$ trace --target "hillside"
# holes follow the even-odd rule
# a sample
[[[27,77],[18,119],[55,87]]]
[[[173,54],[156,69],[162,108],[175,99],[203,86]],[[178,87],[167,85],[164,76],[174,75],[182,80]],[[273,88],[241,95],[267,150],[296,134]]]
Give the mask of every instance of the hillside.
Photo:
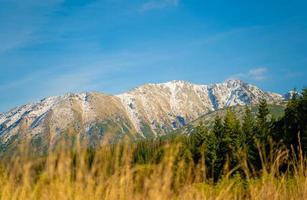
[[[207,127],[212,128],[216,116],[218,116],[222,119],[225,115],[228,108],[224,108],[219,110],[208,113],[202,116],[183,127],[173,132],[173,134],[190,134],[194,129],[197,126],[201,123]],[[270,116],[276,119],[281,118],[284,114],[284,110],[286,106],[286,102],[282,102],[278,104],[272,104],[268,105],[268,107],[270,112]],[[234,112],[240,121],[242,122],[245,111],[245,106],[234,106],[229,108],[234,111]],[[251,105],[253,106],[249,106],[254,117],[256,117],[257,111],[257,105]]]

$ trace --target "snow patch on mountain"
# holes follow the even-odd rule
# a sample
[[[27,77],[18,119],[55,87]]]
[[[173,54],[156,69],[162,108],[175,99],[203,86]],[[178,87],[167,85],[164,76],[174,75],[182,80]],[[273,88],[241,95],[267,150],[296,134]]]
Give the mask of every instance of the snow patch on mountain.
[[[133,124],[136,130],[140,133],[142,137],[146,137],[142,134],[141,127],[141,120],[140,120],[138,115],[139,115],[136,109],[135,99],[134,99],[132,95],[126,93],[124,94],[119,95],[116,97],[119,97],[125,108],[127,112],[129,118]]]
[[[168,123],[172,123],[172,127],[177,127],[177,123],[179,123],[178,117],[187,122],[195,119],[205,113],[226,107],[238,105],[248,105],[257,103],[260,99],[264,98],[271,103],[283,100],[282,96],[277,94],[263,91],[255,86],[246,83],[240,80],[228,80],[222,83],[206,85],[199,85],[184,81],[172,81],[164,83],[154,84],[148,84],[137,88],[121,95],[120,96],[125,107],[128,108],[130,115],[135,124],[138,126],[141,117],[148,121],[153,130],[156,130]],[[134,106],[132,110],[130,104]],[[134,102],[130,102],[132,98]]]
[[[172,81],[164,83],[154,84],[147,84],[122,94],[117,95],[111,98],[99,93],[71,93],[61,96],[49,97],[35,103],[32,103],[17,107],[4,114],[0,114],[0,136],[5,135],[5,137],[17,132],[24,122],[29,128],[30,134],[38,134],[44,132],[45,128],[44,122],[48,119],[48,126],[52,127],[58,133],[62,130],[72,125],[79,127],[82,130],[89,131],[92,125],[96,123],[101,117],[105,120],[115,120],[111,117],[119,113],[120,116],[128,116],[127,121],[130,121],[129,127],[133,126],[133,130],[138,132],[141,137],[146,137],[145,131],[149,131],[156,136],[167,133],[184,125],[211,111],[231,106],[256,104],[261,99],[265,99],[270,103],[279,102],[285,99],[281,95],[274,93],[264,91],[255,86],[251,85],[239,80],[227,80],[226,82],[207,85],[199,85],[184,81]],[[112,108],[108,105],[112,103]],[[114,123],[120,123],[118,120]]]
[[[25,120],[32,122],[30,126],[31,130],[37,127],[42,123],[50,111],[57,105],[61,102],[70,98],[78,98],[84,102],[84,110],[88,109],[88,105],[85,100],[86,95],[85,93],[75,94],[69,93],[62,96],[54,96],[46,98],[43,99],[35,103],[31,103],[21,106],[15,108],[4,114],[0,116],[0,135],[12,129],[19,124],[20,121]]]

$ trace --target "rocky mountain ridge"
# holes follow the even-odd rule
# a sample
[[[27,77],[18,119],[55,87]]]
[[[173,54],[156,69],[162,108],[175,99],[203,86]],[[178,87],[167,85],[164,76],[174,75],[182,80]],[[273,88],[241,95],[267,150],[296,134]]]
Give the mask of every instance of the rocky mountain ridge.
[[[9,143],[21,136],[29,138],[40,138],[48,145],[52,145],[61,134],[69,129],[71,129],[82,134],[83,138],[91,143],[99,141],[112,141],[124,138],[140,138],[153,137],[164,135],[177,129],[205,114],[212,111],[231,106],[256,104],[260,99],[264,98],[270,103],[277,103],[283,101],[284,97],[278,94],[264,91],[257,87],[239,80],[228,80],[222,83],[206,85],[199,85],[184,81],[173,81],[165,83],[143,85],[125,93],[114,96],[91,92],[85,93],[67,94],[63,96],[48,97],[38,102],[20,106],[0,115],[0,142],[3,144]]]

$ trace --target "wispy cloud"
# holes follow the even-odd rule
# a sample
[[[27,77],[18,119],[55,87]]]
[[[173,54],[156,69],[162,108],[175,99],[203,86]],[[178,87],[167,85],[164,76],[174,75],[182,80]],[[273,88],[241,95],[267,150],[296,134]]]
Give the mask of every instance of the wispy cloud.
[[[228,79],[238,79],[236,78],[243,79],[248,79],[257,81],[261,81],[266,79],[267,78],[267,74],[268,70],[266,67],[257,67],[259,68],[254,68],[249,70],[246,72],[235,74],[229,77]]]
[[[0,30],[1,28],[0,37],[0,54],[7,52],[11,50],[21,48],[35,41],[39,40],[39,36],[38,31],[41,25],[45,23],[48,18],[48,14],[50,14],[54,8],[55,8],[63,2],[63,0],[48,0],[44,1],[28,0],[23,1],[11,0],[0,0]]]
[[[258,68],[249,70],[249,73],[248,71],[247,76],[255,80],[260,81],[265,79],[266,78],[267,68],[261,67],[262,68]]]
[[[145,11],[157,9],[160,9],[168,7],[174,7],[178,6],[179,2],[179,0],[151,0],[141,5],[140,10],[140,11],[144,12]]]

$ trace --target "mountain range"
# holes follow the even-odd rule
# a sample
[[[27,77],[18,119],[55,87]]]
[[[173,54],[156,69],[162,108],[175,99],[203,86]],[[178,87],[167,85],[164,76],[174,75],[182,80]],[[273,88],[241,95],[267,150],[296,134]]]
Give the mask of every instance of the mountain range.
[[[71,93],[61,96],[48,97],[37,102],[16,107],[9,111],[0,115],[0,144],[2,149],[7,148],[10,144],[14,144],[26,138],[37,142],[41,145],[48,147],[53,146],[61,137],[67,133],[79,133],[80,138],[86,143],[93,145],[114,142],[125,139],[137,139],[162,136],[172,132],[186,125],[202,116],[211,112],[232,106],[238,106],[253,105],[258,103],[260,99],[266,99],[268,103],[275,104],[280,103],[290,96],[289,94],[283,96],[279,94],[264,91],[257,87],[239,80],[227,80],[226,82],[207,85],[199,85],[184,81],[173,81],[165,83],[155,84],[148,84],[141,86],[122,94],[116,95],[109,95],[95,92],[77,93]]]

